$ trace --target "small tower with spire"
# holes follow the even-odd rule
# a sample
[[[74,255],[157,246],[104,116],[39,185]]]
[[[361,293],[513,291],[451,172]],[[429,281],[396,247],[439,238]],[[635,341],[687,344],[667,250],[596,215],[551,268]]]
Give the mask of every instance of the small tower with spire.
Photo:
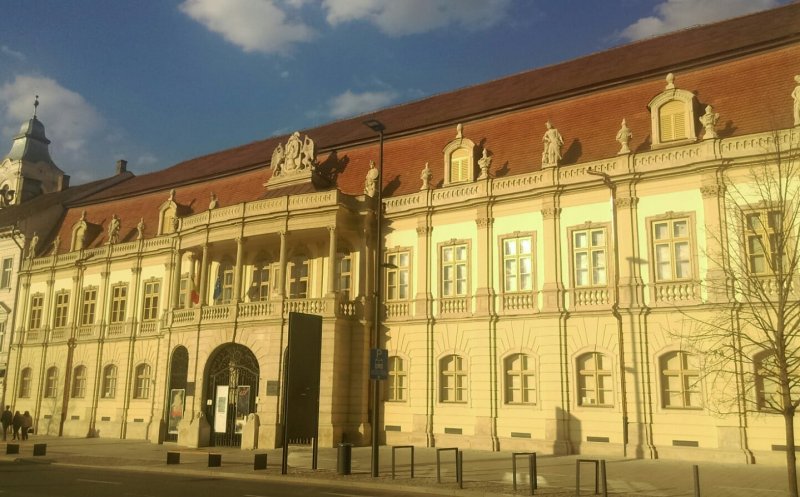
[[[50,155],[49,148],[50,141],[46,138],[44,125],[38,118],[39,96],[36,95],[33,106],[33,116],[28,121],[23,123],[18,134],[14,136],[10,151],[0,161],[0,189],[4,186],[16,192],[11,204],[19,204],[44,193],[49,193],[61,190],[68,187],[69,177],[55,164]]]

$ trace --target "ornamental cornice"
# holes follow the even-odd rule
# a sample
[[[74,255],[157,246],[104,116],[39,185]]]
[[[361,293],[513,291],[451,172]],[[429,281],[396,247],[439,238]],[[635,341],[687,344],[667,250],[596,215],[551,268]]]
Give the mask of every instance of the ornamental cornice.
[[[544,219],[553,219],[559,216],[562,208],[554,207],[545,207],[541,209],[541,213]]]
[[[479,218],[475,219],[477,227],[483,229],[487,228],[493,225],[494,219],[492,218],[485,217],[483,218]]]
[[[618,208],[629,208],[636,207],[640,198],[632,196],[630,197],[623,197],[615,199],[615,206]]]
[[[720,196],[720,194],[724,192],[724,185],[712,184],[710,185],[705,185],[700,188],[701,194],[703,198],[716,198]]]

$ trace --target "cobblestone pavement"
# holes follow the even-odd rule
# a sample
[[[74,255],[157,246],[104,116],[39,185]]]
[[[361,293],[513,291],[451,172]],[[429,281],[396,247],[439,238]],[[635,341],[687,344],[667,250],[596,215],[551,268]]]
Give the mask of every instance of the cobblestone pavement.
[[[167,443],[160,445],[139,441],[94,438],[83,439],[36,436],[19,444],[19,454],[8,454],[4,444],[0,461],[5,463],[17,461],[89,466],[139,471],[176,472],[188,474],[212,474],[218,477],[276,480],[297,479],[309,484],[315,481],[368,488],[391,486],[395,488],[434,494],[474,496],[529,495],[527,459],[518,457],[518,489],[514,492],[511,453],[463,450],[463,489],[456,481],[454,450],[441,453],[440,484],[436,477],[436,448],[416,448],[414,454],[414,478],[410,478],[410,450],[396,451],[396,479],[391,478],[391,447],[380,447],[380,477],[370,477],[370,447],[352,448],[352,474],[337,475],[337,448],[320,448],[317,471],[311,470],[311,449],[303,446],[290,446],[287,475],[280,475],[281,449],[251,451],[222,447],[191,449]],[[596,459],[605,459],[609,495],[621,496],[690,497],[694,496],[693,461],[640,460],[592,456]],[[786,497],[786,472],[783,466],[745,465],[698,462],[702,497]],[[575,496],[576,460],[588,456],[539,456],[537,460],[537,495],[560,496]],[[594,494],[594,464],[584,462],[581,466],[582,495]],[[267,454],[268,470],[254,470],[255,454]],[[180,453],[180,464],[167,466],[167,451]],[[208,468],[209,454],[220,454],[221,467]],[[46,456],[33,456],[33,444],[46,444]]]

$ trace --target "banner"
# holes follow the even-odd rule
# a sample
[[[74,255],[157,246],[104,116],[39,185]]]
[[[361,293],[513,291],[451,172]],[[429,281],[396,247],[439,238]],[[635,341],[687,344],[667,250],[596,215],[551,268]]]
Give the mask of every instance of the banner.
[[[225,433],[226,429],[228,412],[228,403],[229,385],[218,385],[216,388],[216,394],[214,410],[214,431],[218,433]]]
[[[184,411],[185,393],[185,389],[172,389],[170,395],[170,405],[168,415],[168,433],[173,434],[178,434],[178,425],[182,419]]]

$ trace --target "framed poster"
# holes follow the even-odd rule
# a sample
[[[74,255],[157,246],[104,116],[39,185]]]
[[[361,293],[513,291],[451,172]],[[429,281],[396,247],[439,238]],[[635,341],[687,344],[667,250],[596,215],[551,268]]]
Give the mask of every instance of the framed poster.
[[[168,415],[168,433],[173,434],[178,434],[178,425],[182,419],[184,413],[185,399],[185,389],[172,389],[170,392],[170,401]]]
[[[228,401],[229,389],[228,385],[217,385],[216,390],[214,413],[214,431],[217,433],[225,433],[226,431],[228,408]]]
[[[250,412],[250,385],[244,385],[242,386],[238,386],[236,404],[236,414],[235,433],[239,434],[242,432],[243,428],[246,423],[247,417]]]

